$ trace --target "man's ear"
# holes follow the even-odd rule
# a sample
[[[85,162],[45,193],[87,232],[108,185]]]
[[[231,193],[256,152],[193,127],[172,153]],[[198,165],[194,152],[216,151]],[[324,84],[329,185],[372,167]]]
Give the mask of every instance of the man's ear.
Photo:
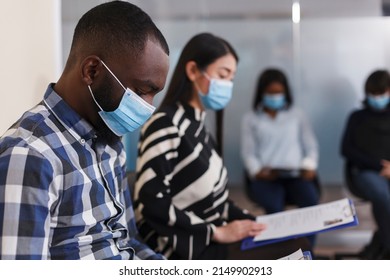
[[[185,68],[186,74],[190,81],[195,81],[198,77],[200,73],[200,72],[197,65],[195,61],[188,61],[185,66]]]
[[[81,66],[81,73],[83,81],[88,85],[91,85],[96,77],[99,75],[101,67],[101,61],[98,56],[92,55],[87,57],[82,61]]]

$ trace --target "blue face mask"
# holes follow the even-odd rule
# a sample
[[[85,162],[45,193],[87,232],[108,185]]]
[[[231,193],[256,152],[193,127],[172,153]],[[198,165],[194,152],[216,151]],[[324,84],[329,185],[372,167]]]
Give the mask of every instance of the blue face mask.
[[[144,100],[130,89],[125,87],[113,73],[105,64],[103,61],[101,61],[103,65],[118,82],[122,87],[125,91],[118,107],[116,110],[109,112],[103,110],[96,100],[89,84],[88,87],[94,101],[101,111],[98,113],[105,123],[111,130],[114,133],[118,136],[122,136],[127,133],[134,131],[144,124],[150,117],[154,111],[155,107],[151,105]]]
[[[262,102],[265,107],[272,110],[279,110],[285,107],[286,103],[286,99],[284,93],[280,93],[274,94],[265,93],[263,97],[263,98]]]
[[[369,106],[375,110],[382,110],[386,108],[389,103],[390,99],[389,95],[386,93],[387,94],[377,95],[373,95],[371,94],[367,95],[367,101]]]
[[[203,93],[199,91],[200,98],[204,106],[209,109],[216,110],[220,110],[226,107],[230,100],[232,96],[233,87],[233,83],[232,81],[216,79],[211,79],[206,75],[205,75],[210,81],[209,89],[207,94],[203,94]]]

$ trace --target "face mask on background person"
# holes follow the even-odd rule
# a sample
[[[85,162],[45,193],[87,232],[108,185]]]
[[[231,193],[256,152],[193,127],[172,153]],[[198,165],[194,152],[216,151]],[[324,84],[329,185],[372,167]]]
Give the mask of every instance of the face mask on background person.
[[[144,100],[129,88],[125,88],[119,80],[113,73],[106,65],[103,61],[101,61],[103,65],[110,73],[122,87],[125,91],[118,107],[116,110],[109,112],[103,110],[96,100],[89,84],[88,87],[94,101],[101,111],[98,112],[100,116],[108,127],[118,136],[122,136],[127,133],[134,131],[144,124],[150,117],[154,111],[155,107],[151,105]]]
[[[272,94],[268,93],[263,94],[263,98],[262,102],[265,107],[269,109],[275,110],[279,110],[285,107],[286,103],[285,93],[276,93]]]
[[[386,108],[389,103],[390,99],[389,94],[386,92],[385,94],[377,95],[369,94],[367,95],[367,99],[368,105],[372,108],[376,110],[382,110]]]
[[[198,92],[200,96],[202,102],[205,107],[209,109],[216,110],[220,110],[226,107],[230,100],[232,96],[233,86],[233,82],[231,81],[219,79],[213,79],[209,78],[205,72],[204,75],[210,82],[208,93],[204,94],[199,90]]]

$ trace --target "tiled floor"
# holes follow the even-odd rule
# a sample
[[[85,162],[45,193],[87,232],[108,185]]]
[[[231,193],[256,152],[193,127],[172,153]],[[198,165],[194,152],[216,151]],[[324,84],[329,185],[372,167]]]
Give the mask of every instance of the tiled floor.
[[[353,196],[342,187],[340,186],[323,186],[322,189],[321,202],[328,202],[346,197],[350,197],[354,201],[359,223],[357,226],[326,232],[318,234],[315,248],[313,253],[321,258],[326,258],[333,259],[336,253],[358,253],[370,239],[375,226],[372,216],[369,203],[360,200]],[[248,210],[255,215],[260,215],[264,213],[262,209],[249,200],[244,191],[239,187],[230,187],[230,197],[237,205]]]

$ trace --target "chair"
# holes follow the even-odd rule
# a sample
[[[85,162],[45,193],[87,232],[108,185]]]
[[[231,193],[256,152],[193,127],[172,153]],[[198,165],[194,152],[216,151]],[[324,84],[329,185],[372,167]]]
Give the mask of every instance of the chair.
[[[335,254],[334,258],[337,260],[346,259],[374,259],[375,254],[381,250],[381,245],[378,241],[378,235],[377,231],[375,231],[370,241],[361,251],[356,254],[339,252]],[[367,198],[357,189],[353,181],[352,171],[353,167],[350,162],[346,161],[344,165],[344,175],[346,186],[349,192],[360,200],[360,202],[368,202]]]
[[[244,171],[244,187],[245,193],[248,199],[254,203],[256,204],[258,203],[254,200],[254,196],[252,191],[250,187],[251,181],[249,175],[245,169]]]

